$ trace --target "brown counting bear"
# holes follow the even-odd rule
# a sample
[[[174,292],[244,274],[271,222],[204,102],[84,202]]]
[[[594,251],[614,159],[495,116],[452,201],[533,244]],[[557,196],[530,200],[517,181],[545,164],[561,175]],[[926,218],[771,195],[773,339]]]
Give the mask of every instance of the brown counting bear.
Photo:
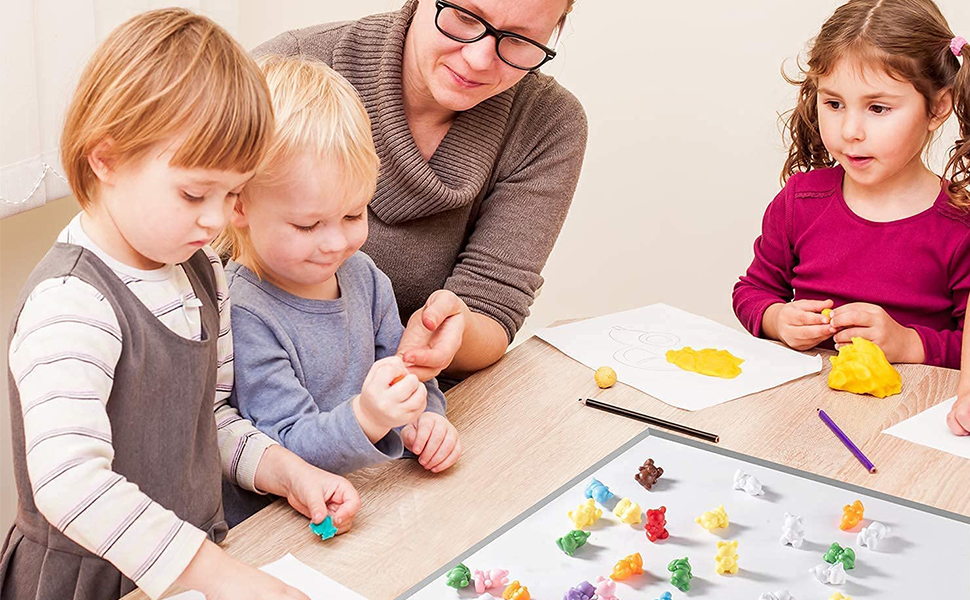
[[[638,473],[635,476],[636,481],[642,485],[645,489],[650,490],[655,482],[663,475],[663,469],[659,467],[655,466],[654,462],[652,458],[648,458],[639,469]]]

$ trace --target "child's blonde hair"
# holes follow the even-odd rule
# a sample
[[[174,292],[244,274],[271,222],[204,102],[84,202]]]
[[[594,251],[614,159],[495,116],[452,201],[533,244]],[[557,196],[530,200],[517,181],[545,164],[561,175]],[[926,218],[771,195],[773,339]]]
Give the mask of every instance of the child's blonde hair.
[[[833,166],[835,162],[823,144],[818,124],[817,101],[818,79],[830,72],[842,58],[850,56],[881,67],[893,78],[910,82],[925,99],[928,111],[932,112],[939,92],[950,89],[953,96],[953,108],[958,120],[960,133],[944,171],[950,182],[948,188],[950,203],[959,208],[970,208],[970,75],[970,46],[962,44],[962,66],[950,47],[955,38],[945,18],[932,0],[851,0],[838,8],[823,25],[809,51],[807,68],[801,68],[802,79],[784,78],[801,89],[797,105],[787,116],[786,131],[791,143],[781,178],[783,185],[791,175],[816,168]]]
[[[340,164],[347,179],[343,191],[357,198],[371,198],[375,192],[379,166],[379,160],[374,146],[369,118],[353,86],[344,78],[325,64],[308,58],[269,55],[256,59],[269,85],[276,121],[276,131],[266,156],[238,201],[244,204],[252,201],[252,192],[262,186],[278,183],[290,174],[287,164],[304,153]],[[248,233],[230,223],[213,244],[221,256],[235,260],[244,259],[248,268],[261,275]]]
[[[173,8],[145,12],[121,24],[100,44],[84,69],[66,116],[60,147],[62,163],[73,191],[83,209],[96,197],[98,181],[88,162],[88,154],[101,143],[110,139],[108,158],[118,165],[143,157],[146,151],[168,139],[181,139],[181,144],[169,164],[184,168],[207,168],[245,173],[254,169],[263,157],[273,130],[273,118],[268,89],[255,62],[227,32],[209,19],[183,9]]]

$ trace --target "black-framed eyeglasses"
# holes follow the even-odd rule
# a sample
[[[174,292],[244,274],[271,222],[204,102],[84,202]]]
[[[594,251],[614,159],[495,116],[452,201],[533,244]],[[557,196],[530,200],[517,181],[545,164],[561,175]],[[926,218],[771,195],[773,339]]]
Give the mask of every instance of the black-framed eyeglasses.
[[[496,43],[496,53],[503,62],[515,68],[528,71],[534,70],[556,57],[555,51],[536,41],[513,32],[498,30],[481,17],[462,7],[445,0],[437,0],[436,28],[450,39],[463,43],[471,43],[476,42],[489,35],[494,36]]]

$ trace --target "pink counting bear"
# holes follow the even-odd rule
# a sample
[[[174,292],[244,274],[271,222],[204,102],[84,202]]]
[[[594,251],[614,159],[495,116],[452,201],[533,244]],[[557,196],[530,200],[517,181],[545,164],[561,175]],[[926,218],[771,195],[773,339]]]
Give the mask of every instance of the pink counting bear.
[[[596,581],[595,590],[597,600],[618,600],[615,595],[615,582],[609,579],[599,576]]]
[[[473,578],[475,585],[476,593],[482,594],[488,589],[503,586],[508,583],[508,571],[503,569],[494,569],[485,571],[475,570]]]
[[[665,527],[666,523],[665,513],[666,509],[664,505],[657,509],[649,509],[646,511],[647,521],[645,525],[646,535],[651,542],[665,539],[670,535]]]

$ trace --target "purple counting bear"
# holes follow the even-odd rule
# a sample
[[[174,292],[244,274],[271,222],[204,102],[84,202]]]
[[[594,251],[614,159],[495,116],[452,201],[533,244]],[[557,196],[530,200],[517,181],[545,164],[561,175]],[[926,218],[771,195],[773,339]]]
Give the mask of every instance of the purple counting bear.
[[[563,600],[591,600],[595,593],[595,588],[589,581],[584,581],[574,587],[569,589],[563,596]]]

